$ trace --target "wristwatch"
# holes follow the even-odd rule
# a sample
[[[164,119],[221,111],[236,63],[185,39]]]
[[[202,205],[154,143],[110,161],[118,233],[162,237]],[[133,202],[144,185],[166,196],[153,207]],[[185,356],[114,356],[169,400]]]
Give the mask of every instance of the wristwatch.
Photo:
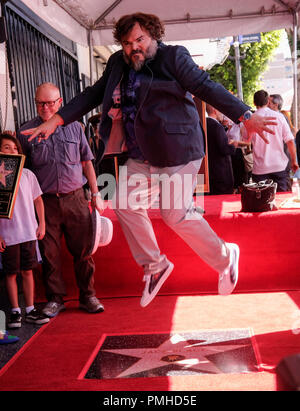
[[[244,122],[250,119],[252,115],[252,112],[249,110],[247,110],[239,119],[240,122]]]

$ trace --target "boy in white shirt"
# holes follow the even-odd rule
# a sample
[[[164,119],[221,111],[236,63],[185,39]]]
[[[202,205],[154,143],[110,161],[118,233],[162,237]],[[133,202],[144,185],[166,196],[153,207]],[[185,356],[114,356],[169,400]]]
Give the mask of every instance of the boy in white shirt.
[[[11,306],[11,314],[7,324],[8,328],[20,328],[22,318],[18,300],[17,274],[20,272],[22,276],[22,282],[26,308],[25,320],[28,322],[41,325],[49,321],[47,317],[38,311],[34,306],[34,279],[32,269],[37,265],[36,245],[36,241],[42,239],[45,234],[45,227],[44,208],[43,201],[41,196],[42,192],[35,175],[29,170],[24,167],[20,180],[19,188],[14,208],[13,215],[11,219],[0,218],[0,251],[2,254],[2,263],[4,272],[6,276],[6,282],[7,290]],[[4,133],[0,135],[0,152],[7,154],[21,154],[22,150],[19,142],[16,138],[9,134]],[[38,217],[39,222],[36,221],[35,210]]]

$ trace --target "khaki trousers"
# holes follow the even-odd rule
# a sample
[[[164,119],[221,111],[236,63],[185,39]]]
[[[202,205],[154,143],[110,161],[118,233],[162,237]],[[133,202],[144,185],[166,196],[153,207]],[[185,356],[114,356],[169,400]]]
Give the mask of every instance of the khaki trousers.
[[[120,170],[119,181],[115,195],[116,212],[135,261],[144,268],[145,274],[154,274],[164,269],[169,263],[167,257],[160,251],[150,218],[148,216],[147,209],[157,202],[163,221],[179,235],[198,255],[205,262],[218,272],[222,271],[229,265],[229,252],[225,242],[217,236],[203,217],[199,209],[193,205],[193,195],[197,176],[201,163],[201,158],[181,166],[158,168],[137,160],[129,159],[125,165]]]

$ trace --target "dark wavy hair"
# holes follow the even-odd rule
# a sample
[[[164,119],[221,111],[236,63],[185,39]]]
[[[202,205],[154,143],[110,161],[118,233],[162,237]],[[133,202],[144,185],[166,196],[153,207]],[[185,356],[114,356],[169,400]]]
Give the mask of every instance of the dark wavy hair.
[[[8,133],[5,132],[0,134],[0,148],[2,145],[2,143],[4,139],[12,141],[17,147],[18,151],[19,154],[23,154],[22,148],[20,143],[18,139],[12,135]]]
[[[125,35],[134,27],[135,23],[139,23],[142,28],[147,30],[152,38],[155,40],[160,41],[165,33],[164,26],[160,19],[155,15],[138,12],[130,15],[126,15],[121,17],[116,23],[113,31],[113,35],[115,40],[117,44],[121,44],[121,41],[124,35]]]

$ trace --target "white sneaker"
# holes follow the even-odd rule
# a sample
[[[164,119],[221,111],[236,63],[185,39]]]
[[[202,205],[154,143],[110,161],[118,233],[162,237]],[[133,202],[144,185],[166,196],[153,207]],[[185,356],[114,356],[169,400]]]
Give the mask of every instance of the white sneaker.
[[[232,293],[237,283],[238,279],[238,269],[239,257],[240,251],[238,245],[231,243],[226,243],[227,246],[230,252],[230,262],[227,268],[223,272],[219,274],[219,278],[218,291],[220,295],[228,295]]]
[[[144,307],[148,305],[154,298],[160,289],[163,284],[171,273],[174,267],[174,263],[170,263],[167,268],[160,272],[160,273],[145,275],[143,279],[146,283],[140,303],[141,306]]]

